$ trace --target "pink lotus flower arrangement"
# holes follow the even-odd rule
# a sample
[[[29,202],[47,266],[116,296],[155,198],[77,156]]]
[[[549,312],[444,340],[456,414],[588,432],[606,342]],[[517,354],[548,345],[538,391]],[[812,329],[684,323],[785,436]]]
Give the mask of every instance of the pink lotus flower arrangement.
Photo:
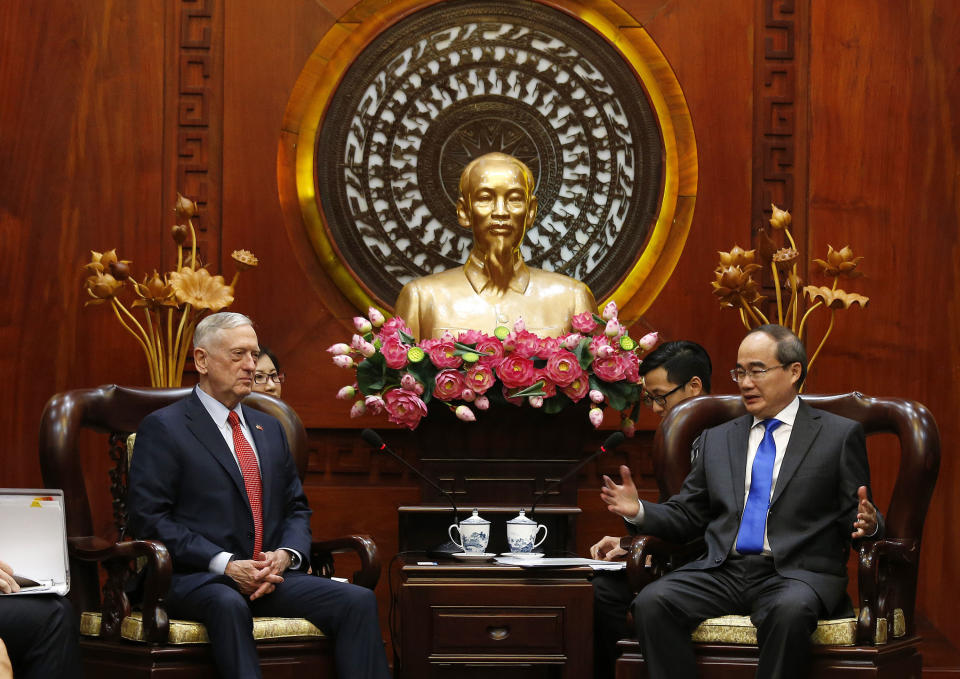
[[[654,347],[659,339],[654,331],[635,341],[619,321],[616,304],[610,301],[600,315],[587,312],[571,318],[572,332],[557,338],[542,338],[526,330],[522,319],[517,321],[512,330],[501,325],[490,335],[474,330],[417,342],[399,316],[387,320],[377,309],[369,308],[367,317],[354,317],[355,332],[350,343],[338,343],[328,348],[337,366],[355,371],[356,382],[339,390],[337,398],[353,402],[351,416],[386,413],[389,421],[414,429],[428,412],[427,405],[434,398],[448,405],[460,421],[476,421],[476,411],[487,411],[493,403],[527,405],[553,414],[586,398],[592,403],[588,417],[596,428],[603,422],[605,406],[623,413],[621,425],[627,435],[632,435],[636,411],[642,391],[639,373],[640,356]]]

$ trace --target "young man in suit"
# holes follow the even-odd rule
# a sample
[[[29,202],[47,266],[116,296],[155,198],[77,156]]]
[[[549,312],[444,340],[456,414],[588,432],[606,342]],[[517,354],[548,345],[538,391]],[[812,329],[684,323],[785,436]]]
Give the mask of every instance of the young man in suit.
[[[651,679],[684,679],[697,677],[690,632],[704,619],[728,613],[749,614],[757,629],[760,654],[756,676],[764,679],[804,677],[809,653],[810,637],[820,616],[850,613],[846,565],[852,540],[883,535],[882,519],[869,499],[869,471],[863,430],[860,423],[809,407],[797,394],[806,374],[806,351],[798,338],[783,326],[765,325],[751,331],[741,343],[732,375],[749,414],[703,432],[699,438],[700,452],[681,490],[662,504],[636,500],[629,478],[621,486],[608,481],[600,493],[611,508],[637,526],[638,531],[681,543],[702,535],[706,545],[705,554],[644,588],[632,603],[636,630]]]
[[[240,404],[250,392],[259,351],[257,336],[248,317],[234,313],[216,313],[200,321],[194,334],[194,361],[200,377],[198,386],[188,397],[146,417],[139,428],[129,475],[128,507],[130,528],[138,538],[162,540],[172,556],[174,570],[167,598],[169,616],[201,621],[207,628],[219,674],[226,678],[258,679],[262,675],[252,633],[252,616],[304,617],[335,639],[336,664],[340,677],[385,679],[389,676],[373,592],[364,588],[307,575],[310,544],[310,512],[282,427],[275,418]]]
[[[639,370],[644,386],[644,403],[662,418],[676,405],[691,398],[710,392],[712,367],[709,356],[704,348],[695,342],[682,340],[663,343],[643,359]],[[594,607],[594,638],[595,678],[602,679],[613,678],[617,651],[617,641],[628,636],[627,613],[634,594],[623,571],[609,572],[599,571],[593,579]],[[612,561],[622,559],[626,553],[620,546],[620,536],[605,536],[590,548],[591,558]],[[632,479],[630,468],[623,464],[620,469],[621,479]]]

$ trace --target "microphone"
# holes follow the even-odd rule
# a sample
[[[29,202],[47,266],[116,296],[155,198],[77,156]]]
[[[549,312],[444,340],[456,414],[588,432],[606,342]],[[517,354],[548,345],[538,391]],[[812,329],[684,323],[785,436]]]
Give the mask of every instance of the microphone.
[[[616,431],[606,438],[606,439],[597,451],[588,456],[576,465],[561,478],[547,485],[541,494],[537,497],[532,506],[530,512],[530,518],[533,519],[535,509],[537,504],[547,495],[548,491],[552,490],[561,485],[575,474],[587,464],[605,452],[611,452],[625,440],[625,435],[620,431]]]
[[[388,447],[377,432],[369,428],[361,430],[361,438],[379,452],[383,452],[389,455],[411,470],[414,474],[440,493],[450,502],[454,515],[454,523],[459,527],[458,509],[451,493],[444,489],[418,469]],[[449,540],[437,548],[429,551],[438,551],[446,553],[463,551],[456,544]]]

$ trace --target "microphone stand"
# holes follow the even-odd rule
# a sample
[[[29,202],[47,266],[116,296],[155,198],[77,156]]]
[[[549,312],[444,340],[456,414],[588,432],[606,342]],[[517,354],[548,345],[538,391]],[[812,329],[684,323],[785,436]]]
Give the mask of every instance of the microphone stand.
[[[374,430],[367,428],[361,431],[361,438],[378,452],[384,452],[401,463],[431,487],[436,490],[449,501],[453,510],[455,524],[460,528],[458,509],[451,493],[444,489],[418,469],[388,447]],[[430,554],[437,553],[445,555],[462,552],[462,548],[451,540],[448,540],[442,544],[427,550]]]
[[[607,452],[611,452],[625,440],[625,436],[622,432],[618,431],[607,437],[607,438],[597,451],[593,453],[573,467],[570,471],[561,478],[547,485],[539,496],[535,500],[531,507],[530,516],[533,521],[535,509],[538,503],[547,495],[548,491],[553,490],[561,485],[575,474],[587,464],[602,454]]]

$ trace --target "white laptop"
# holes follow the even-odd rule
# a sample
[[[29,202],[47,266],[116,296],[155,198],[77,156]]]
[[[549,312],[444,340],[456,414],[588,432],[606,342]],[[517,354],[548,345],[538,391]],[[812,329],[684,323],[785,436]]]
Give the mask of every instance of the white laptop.
[[[63,492],[58,489],[0,489],[0,560],[12,566],[14,573],[21,585],[20,592],[0,596],[53,593],[65,596],[69,590],[69,572]]]

